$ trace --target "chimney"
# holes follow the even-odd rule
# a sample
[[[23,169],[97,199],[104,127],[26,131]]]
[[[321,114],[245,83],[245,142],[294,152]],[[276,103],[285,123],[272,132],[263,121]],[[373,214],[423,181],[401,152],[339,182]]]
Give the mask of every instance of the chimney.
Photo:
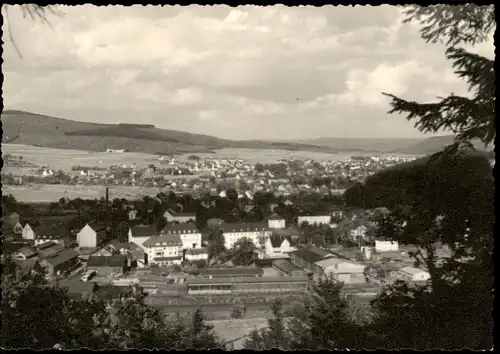
[[[106,192],[105,194],[106,202],[109,202],[109,189],[110,188],[106,187]]]

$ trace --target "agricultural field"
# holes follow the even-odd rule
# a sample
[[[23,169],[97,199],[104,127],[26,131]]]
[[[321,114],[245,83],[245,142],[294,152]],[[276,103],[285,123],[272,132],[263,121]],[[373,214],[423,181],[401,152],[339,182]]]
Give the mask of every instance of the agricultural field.
[[[71,171],[71,167],[77,165],[89,167],[94,167],[96,166],[105,168],[113,165],[132,164],[136,164],[140,167],[146,167],[150,164],[160,164],[158,156],[149,154],[129,152],[124,153],[93,152],[78,150],[55,149],[16,144],[2,144],[2,153],[8,153],[14,155],[22,155],[23,159],[32,163],[38,166],[47,166],[55,170]]]
[[[105,186],[79,185],[55,185],[49,184],[45,185],[35,184],[28,186],[20,186],[2,185],[2,193],[7,195],[10,194],[17,200],[22,202],[39,203],[56,201],[63,197],[70,199],[80,198],[85,199],[98,199],[105,196]],[[165,190],[158,188],[151,188],[136,186],[114,186],[109,189],[109,197],[112,199],[116,198],[135,199],[139,199],[146,195],[153,196]]]
[[[129,152],[121,153],[93,152],[78,150],[71,150],[46,148],[17,144],[2,144],[3,153],[23,156],[24,160],[32,163],[38,166],[48,166],[53,169],[66,171],[70,171],[72,166],[77,165],[92,167],[97,166],[105,168],[114,165],[127,164],[125,165],[135,164],[140,167],[146,167],[150,164],[161,165],[157,155],[143,153]],[[310,159],[319,161],[326,160],[344,160],[353,155],[359,155],[360,152],[327,153],[304,151],[266,150],[224,148],[217,150],[213,153],[196,153],[182,154],[175,156],[176,160],[180,163],[187,163],[189,155],[195,155],[203,159],[241,159],[249,163],[272,163],[282,159],[294,159],[305,160]]]

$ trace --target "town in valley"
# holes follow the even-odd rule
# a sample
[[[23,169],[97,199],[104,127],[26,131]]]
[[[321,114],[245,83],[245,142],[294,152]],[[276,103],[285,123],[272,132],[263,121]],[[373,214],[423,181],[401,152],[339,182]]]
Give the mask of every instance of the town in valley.
[[[155,350],[361,350],[410,348],[416,350],[484,350],[493,348],[493,256],[496,89],[493,34],[496,28],[494,5],[373,6],[144,6],[46,5],[3,5],[1,218],[2,308],[1,346],[6,349],[61,350]]]

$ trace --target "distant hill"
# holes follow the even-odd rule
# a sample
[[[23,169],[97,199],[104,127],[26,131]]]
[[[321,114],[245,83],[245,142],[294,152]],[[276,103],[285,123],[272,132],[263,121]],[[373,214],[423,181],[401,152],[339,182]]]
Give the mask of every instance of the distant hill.
[[[124,149],[137,152],[170,154],[175,153],[181,153],[210,152],[216,149],[227,148],[270,149],[296,150],[326,152],[336,153],[338,151],[329,147],[291,142],[249,141],[236,141],[218,138],[211,136],[157,128],[153,125],[139,124],[104,124],[81,122],[22,111],[11,111],[2,111],[3,136],[2,143],[14,143],[53,148],[99,151],[109,149]]]
[[[385,152],[393,152],[402,149],[404,149],[414,144],[424,141],[425,139],[390,138],[368,138],[364,139],[358,138],[340,138],[332,137],[330,138],[321,138],[297,141],[300,143],[317,145],[321,146],[325,146],[337,149],[374,151]]]
[[[454,136],[446,136],[421,139],[406,139],[402,138],[384,139],[323,138],[300,141],[264,141],[260,140],[242,141],[223,139],[201,134],[194,134],[175,130],[161,129],[149,124],[105,124],[81,122],[22,111],[12,111],[2,111],[3,136],[2,143],[13,143],[52,148],[100,151],[108,149],[124,149],[128,151],[142,152],[156,154],[194,153],[209,152],[223,148],[274,149],[300,151],[310,151],[332,153],[355,151],[371,153],[401,153],[419,155],[423,155],[439,151],[452,142]],[[477,148],[483,148],[478,144]]]
[[[447,135],[438,137],[422,138],[387,138],[383,139],[371,138],[366,139],[344,138],[322,138],[299,141],[299,143],[319,145],[337,149],[376,151],[383,153],[405,154],[414,155],[427,155],[441,151],[447,146],[453,143],[454,139],[454,135]],[[487,149],[479,142],[474,142],[474,145],[477,150],[484,150],[491,151],[494,149],[492,145]]]

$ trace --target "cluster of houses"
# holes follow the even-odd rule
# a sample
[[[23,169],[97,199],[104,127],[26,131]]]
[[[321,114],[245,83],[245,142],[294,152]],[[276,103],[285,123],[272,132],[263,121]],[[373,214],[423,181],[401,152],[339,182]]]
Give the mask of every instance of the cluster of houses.
[[[76,233],[76,242],[65,228],[44,225],[34,226],[17,222],[14,227],[14,232],[22,235],[23,240],[30,241],[30,246],[24,247],[15,254],[15,259],[25,261],[42,260],[41,264],[47,268],[49,276],[70,272],[82,262],[86,263],[88,268],[95,269],[98,274],[105,276],[122,274],[126,267],[137,267],[181,265],[185,261],[208,261],[208,235],[196,228],[196,215],[191,213],[177,213],[170,210],[165,213],[168,224],[159,232],[155,226],[143,225],[130,227],[127,242],[112,241],[105,244],[107,229],[101,225],[89,223]],[[231,249],[239,239],[246,238],[251,239],[257,249],[258,258],[274,260],[273,267],[284,275],[293,275],[304,271],[314,278],[319,278],[325,275],[332,275],[336,280],[353,284],[366,282],[365,265],[352,260],[336,257],[327,251],[312,247],[299,247],[299,231],[295,228],[288,228],[284,217],[274,214],[267,221],[255,223],[217,223],[224,236],[226,249]],[[365,239],[369,225],[360,222],[361,218],[355,215],[346,216],[343,210],[335,210],[327,215],[299,215],[298,224],[328,225],[332,228],[348,227],[347,236],[353,240]],[[373,253],[398,252],[400,246],[394,241],[376,239],[372,244],[360,246],[363,260],[373,260]],[[409,268],[398,273],[398,277],[424,280],[426,274]]]
[[[351,183],[363,180],[377,172],[393,165],[415,159],[411,157],[380,156],[358,158],[354,157],[337,161],[325,161],[319,162],[311,160],[299,161],[294,159],[277,161],[281,167],[277,169],[247,162],[240,159],[206,159],[202,161],[189,161],[179,162],[174,158],[170,158],[167,169],[158,168],[153,165],[142,167],[135,164],[131,166],[113,166],[108,169],[99,168],[94,171],[87,168],[75,171],[67,175],[61,171],[55,171],[47,167],[41,168],[34,176],[30,176],[30,182],[42,183],[61,176],[60,183],[65,183],[70,179],[72,183],[81,184],[95,184],[112,183],[118,185],[133,185],[151,187],[165,187],[177,193],[202,194],[207,192],[220,195],[225,193],[224,189],[231,188],[240,190],[242,194],[260,191],[272,192],[276,195],[285,196],[300,192],[313,192],[325,195],[332,194],[341,194]],[[314,178],[327,178],[335,182],[318,186],[311,183]],[[16,176],[22,180],[18,183],[23,184],[23,176]],[[162,177],[167,174],[172,176],[167,179]],[[297,182],[296,177],[300,177],[303,182]],[[222,184],[231,186],[222,189]],[[182,177],[190,174],[190,178]],[[161,163],[167,162],[160,159]]]

